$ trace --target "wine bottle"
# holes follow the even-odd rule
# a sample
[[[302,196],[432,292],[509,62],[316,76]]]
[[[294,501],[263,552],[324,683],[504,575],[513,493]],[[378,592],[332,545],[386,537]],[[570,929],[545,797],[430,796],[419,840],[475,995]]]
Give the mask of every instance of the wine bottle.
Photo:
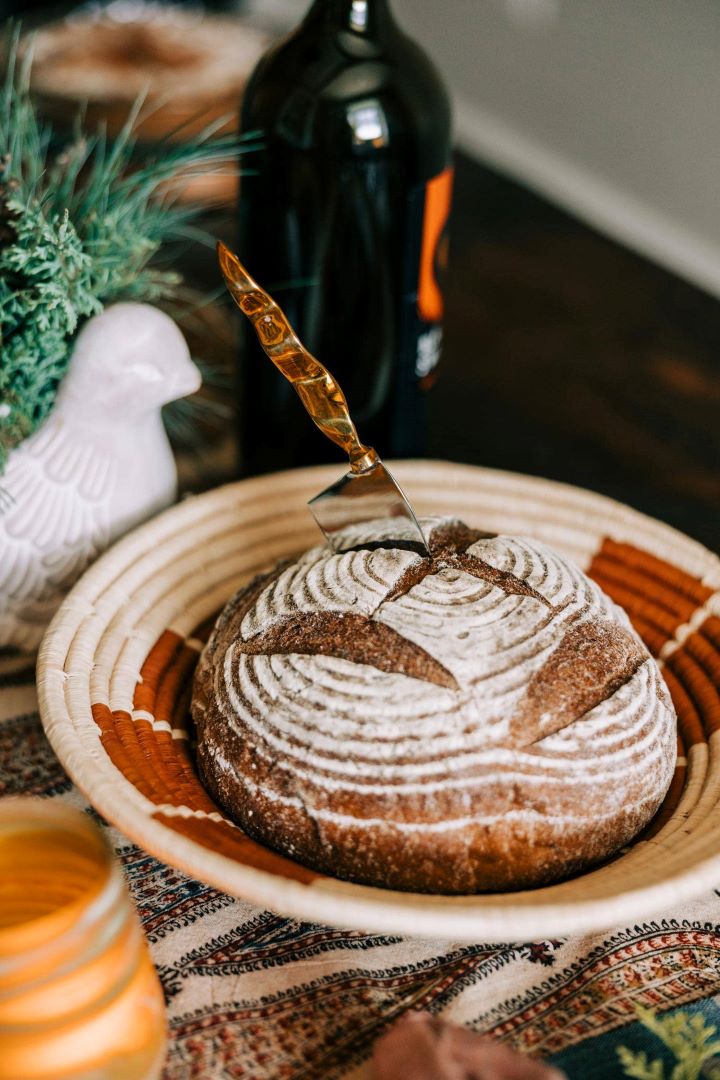
[[[424,391],[431,385],[440,351],[443,302],[439,280],[447,251],[445,232],[451,198],[450,106],[441,80],[426,54],[399,29],[386,0],[314,0],[301,26],[263,56],[248,82],[242,106],[241,130],[259,133],[263,147],[244,161],[240,192],[239,255],[254,277],[276,297],[302,341],[333,373],[344,388],[361,438],[386,457],[421,454],[424,440]],[[334,459],[332,445],[310,426],[291,389],[266,360],[253,334],[242,328],[239,398],[243,471],[249,474]]]

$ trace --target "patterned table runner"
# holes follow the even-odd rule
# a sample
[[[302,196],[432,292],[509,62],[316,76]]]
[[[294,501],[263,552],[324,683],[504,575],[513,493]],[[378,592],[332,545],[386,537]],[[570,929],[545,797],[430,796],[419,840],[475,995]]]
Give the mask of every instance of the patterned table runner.
[[[720,892],[714,891],[659,918],[594,936],[506,945],[466,945],[444,941],[423,941],[322,927],[287,919],[233,899],[159,862],[106,826],[135,898],[167,998],[171,1043],[164,1080],[282,1080],[371,1080],[370,1052],[373,1042],[390,1023],[408,1009],[425,1008],[454,1022],[466,1024],[559,1065],[571,1080],[590,1080],[624,1076],[615,1051],[619,1044],[664,1060],[669,1077],[672,1057],[636,1019],[636,1004],[663,1012],[679,1005],[720,1028],[720,1009],[714,995],[720,993]],[[32,670],[18,661],[0,661],[0,795],[32,795],[59,800],[94,812],[68,780],[44,736],[37,712]]]

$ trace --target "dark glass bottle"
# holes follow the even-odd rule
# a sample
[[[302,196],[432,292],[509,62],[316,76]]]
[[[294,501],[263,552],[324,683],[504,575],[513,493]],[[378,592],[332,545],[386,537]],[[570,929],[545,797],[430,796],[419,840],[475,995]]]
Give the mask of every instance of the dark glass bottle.
[[[441,341],[442,297],[437,280],[446,256],[445,227],[450,205],[450,108],[445,88],[428,58],[398,27],[385,0],[315,0],[299,28],[264,55],[248,83],[241,114],[242,132],[261,131],[264,148],[246,159],[241,183],[239,253],[248,270],[276,298],[307,347],[328,366],[343,387],[362,439],[387,457],[421,454],[424,440],[424,391],[431,383]],[[243,472],[252,473],[339,458],[336,449],[310,425],[289,384],[269,364],[247,324],[241,330],[240,413]]]

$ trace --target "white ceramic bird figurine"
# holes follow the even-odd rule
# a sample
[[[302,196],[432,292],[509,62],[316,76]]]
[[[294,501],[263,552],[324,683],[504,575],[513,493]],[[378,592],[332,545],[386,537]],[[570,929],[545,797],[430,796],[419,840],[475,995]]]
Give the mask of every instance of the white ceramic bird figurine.
[[[34,650],[64,594],[91,561],[118,536],[173,502],[176,496],[177,476],[171,448],[161,420],[160,406],[198,390],[201,380],[180,330],[169,316],[148,304],[119,302],[89,320],[78,336],[67,375],[62,382],[54,408],[38,430],[10,454],[0,485],[6,496],[0,515],[0,646]]]

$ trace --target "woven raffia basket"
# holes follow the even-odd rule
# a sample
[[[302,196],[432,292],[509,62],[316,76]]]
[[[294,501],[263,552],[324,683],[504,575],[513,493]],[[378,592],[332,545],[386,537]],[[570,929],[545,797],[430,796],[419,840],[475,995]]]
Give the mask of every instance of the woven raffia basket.
[[[188,707],[194,667],[215,615],[240,584],[275,561],[317,543],[318,533],[304,503],[340,475],[338,466],[299,470],[240,482],[183,503],[125,538],[88,571],[59,611],[43,643],[39,664],[40,711],[49,738],[67,772],[99,812],[152,854],[221,889],[265,907],[313,921],[378,931],[477,941],[517,941],[594,930],[646,917],[720,882],[720,769],[717,731],[720,726],[720,559],[683,535],[610,500],[548,481],[440,462],[404,462],[394,468],[420,514],[452,514],[483,530],[536,536],[579,564],[625,609],[662,667],[681,722],[678,768],[666,802],[649,829],[632,847],[604,866],[557,885],[519,893],[458,897],[416,895],[354,885],[316,874],[250,840],[220,812],[199,783],[193,759]]]

